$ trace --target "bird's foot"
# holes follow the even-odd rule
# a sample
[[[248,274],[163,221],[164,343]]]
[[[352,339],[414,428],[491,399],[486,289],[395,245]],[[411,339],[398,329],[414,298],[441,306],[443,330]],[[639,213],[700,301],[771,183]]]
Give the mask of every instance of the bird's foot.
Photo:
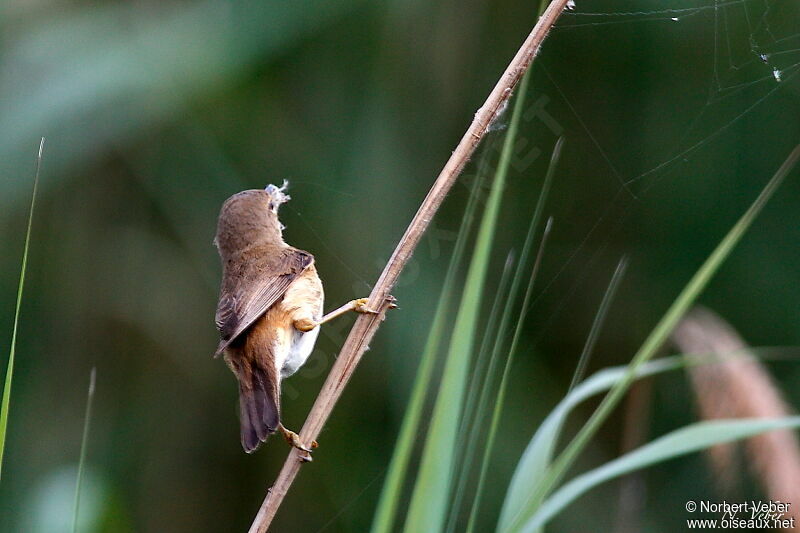
[[[350,305],[352,305],[352,310],[358,313],[367,314],[378,314],[378,311],[375,310],[368,307],[367,306],[369,298],[361,298],[350,301]]]
[[[366,306],[368,305],[369,298],[361,298],[350,301],[350,304],[355,312],[366,314],[379,314],[379,311],[373,309]],[[396,298],[389,294],[386,298],[386,309],[395,309],[398,307]]]
[[[298,434],[288,429],[281,424],[279,428],[285,439],[291,446],[297,449],[301,452],[300,456],[300,460],[304,462],[311,462],[312,460],[311,453],[313,449],[318,447],[318,443],[316,441],[312,441],[308,446],[302,442]]]

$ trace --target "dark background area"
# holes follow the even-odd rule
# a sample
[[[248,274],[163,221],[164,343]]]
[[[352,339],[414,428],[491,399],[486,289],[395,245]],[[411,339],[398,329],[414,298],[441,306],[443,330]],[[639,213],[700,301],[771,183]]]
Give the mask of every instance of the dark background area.
[[[0,346],[8,347],[39,137],[46,140],[19,334],[7,449],[0,492],[0,531],[59,532],[69,525],[89,372],[97,366],[97,387],[82,510],[85,531],[245,531],[287,453],[278,437],[249,457],[239,445],[236,384],[222,362],[211,359],[218,338],[213,322],[220,270],[212,239],[221,202],[238,190],[289,180],[292,199],[281,211],[287,241],[314,254],[326,291],[326,310],[368,292],[422,199],[478,108],[536,20],[538,4],[519,0],[418,2],[6,2],[2,8],[0,56]],[[631,262],[589,368],[626,363],[686,281],[754,198],[800,138],[800,20],[797,3],[786,0],[700,3],[602,1],[580,2],[551,33],[536,63],[505,195],[492,279],[497,280],[508,250],[520,248],[554,142],[562,134],[567,140],[546,212],[555,219],[536,298],[518,357],[485,512],[487,525],[498,510],[511,472],[541,419],[565,393],[594,315],[618,260],[626,254]],[[315,462],[304,468],[278,517],[275,530],[360,532],[368,529],[479,158],[495,159],[505,130],[493,131],[447,200],[394,292],[402,307],[385,322],[321,436]],[[799,344],[800,175],[793,173],[700,299],[731,322],[753,346]],[[644,518],[648,531],[673,531],[682,524],[686,499],[713,499],[717,494],[703,458],[694,455],[647,471]],[[348,317],[325,327],[309,364],[284,384],[284,423],[299,429],[354,318]],[[671,374],[652,383],[650,437],[694,420],[691,392],[683,374]],[[555,521],[550,531],[609,530],[615,521],[619,486],[612,483],[585,496]],[[596,439],[583,464],[591,465],[619,454],[621,424],[616,417]],[[800,374],[794,362],[769,364],[795,404]]]

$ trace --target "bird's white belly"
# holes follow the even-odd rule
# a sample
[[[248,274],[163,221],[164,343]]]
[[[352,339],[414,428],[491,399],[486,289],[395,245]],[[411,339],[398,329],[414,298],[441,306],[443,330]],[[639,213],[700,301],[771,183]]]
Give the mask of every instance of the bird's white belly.
[[[282,379],[286,378],[294,374],[306,361],[312,352],[320,330],[319,325],[312,330],[307,332],[302,332],[298,330],[294,330],[292,334],[288,351],[279,369]]]

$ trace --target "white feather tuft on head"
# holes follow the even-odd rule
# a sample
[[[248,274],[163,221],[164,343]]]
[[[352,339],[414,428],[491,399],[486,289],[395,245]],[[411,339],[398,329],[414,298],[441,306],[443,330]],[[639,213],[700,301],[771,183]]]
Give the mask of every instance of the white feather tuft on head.
[[[283,183],[281,187],[278,187],[270,183],[265,189],[265,190],[271,197],[276,207],[281,204],[289,201],[292,198],[284,192],[287,190],[289,184],[287,180],[283,180]]]

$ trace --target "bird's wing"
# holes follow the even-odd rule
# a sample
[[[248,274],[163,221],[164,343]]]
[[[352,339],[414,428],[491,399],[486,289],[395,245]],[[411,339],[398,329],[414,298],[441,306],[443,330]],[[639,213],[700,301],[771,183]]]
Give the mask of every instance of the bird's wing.
[[[214,355],[219,355],[222,351],[281,298],[289,286],[314,260],[313,256],[307,252],[291,248],[283,248],[272,253],[250,254],[254,259],[247,261],[236,261],[238,271],[226,273],[216,313],[215,322],[222,338]]]

